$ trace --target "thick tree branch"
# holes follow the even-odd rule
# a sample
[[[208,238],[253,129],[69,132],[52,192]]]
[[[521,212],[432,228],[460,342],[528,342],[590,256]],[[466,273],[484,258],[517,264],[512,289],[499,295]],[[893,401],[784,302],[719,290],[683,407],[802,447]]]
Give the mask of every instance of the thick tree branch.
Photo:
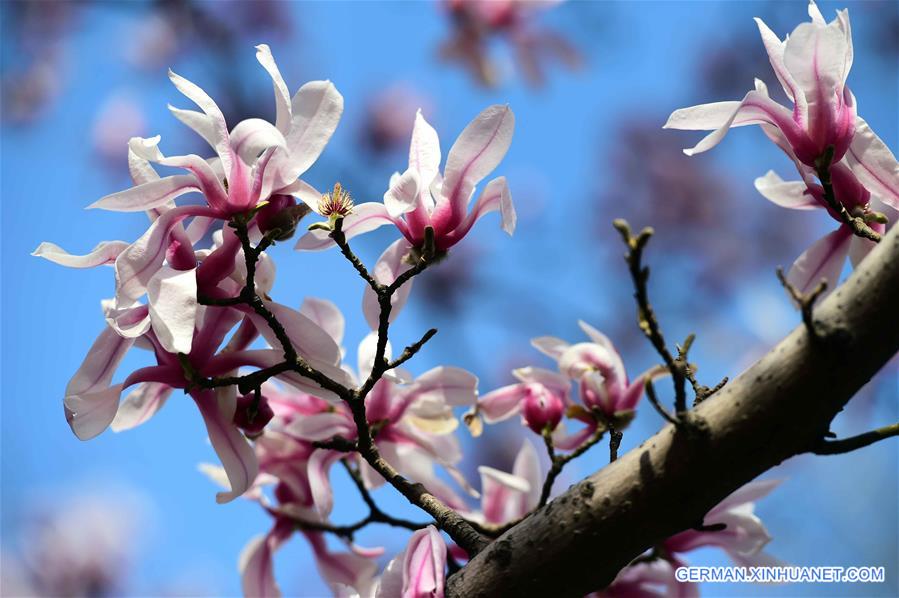
[[[815,450],[827,433],[833,418],[851,398],[899,349],[899,322],[893,313],[899,302],[899,227],[892,229],[849,278],[815,309],[815,329],[820,338],[814,343],[803,324],[736,379],[692,411],[703,434],[693,434],[669,424],[642,445],[581,482],[497,539],[448,580],[448,596],[580,596],[610,584],[620,569],[665,538],[695,525],[715,504],[752,479],[794,455]]]

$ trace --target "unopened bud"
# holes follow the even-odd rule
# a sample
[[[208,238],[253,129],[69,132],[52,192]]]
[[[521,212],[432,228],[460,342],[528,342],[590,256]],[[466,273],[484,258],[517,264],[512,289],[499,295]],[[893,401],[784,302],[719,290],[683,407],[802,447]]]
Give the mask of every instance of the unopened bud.
[[[302,203],[298,204],[293,196],[287,195],[273,195],[267,204],[257,213],[257,222],[262,233],[270,235],[275,241],[284,241],[290,238],[294,233],[300,220],[311,211],[309,207]]]
[[[244,431],[249,437],[258,436],[273,417],[274,413],[264,396],[254,393],[250,393],[238,398],[233,423]]]
[[[564,410],[564,405],[560,397],[554,394],[545,387],[539,384],[530,384],[527,388],[523,406],[523,416],[528,427],[536,433],[540,434],[545,430],[553,431],[561,420]]]

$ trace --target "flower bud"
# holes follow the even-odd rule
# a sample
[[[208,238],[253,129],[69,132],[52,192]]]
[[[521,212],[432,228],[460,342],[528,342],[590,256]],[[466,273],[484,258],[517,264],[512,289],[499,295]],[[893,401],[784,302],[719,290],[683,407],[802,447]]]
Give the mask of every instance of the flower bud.
[[[260,230],[263,234],[271,234],[274,241],[285,241],[293,235],[300,220],[312,210],[304,204],[297,204],[296,199],[290,195],[279,194],[271,197],[268,203],[257,213],[257,220]]]
[[[561,420],[564,410],[563,400],[541,384],[528,384],[525,391],[522,412],[526,425],[536,433],[541,434],[545,429],[554,430]]]
[[[259,394],[258,400],[255,393],[249,393],[238,398],[233,423],[240,428],[249,436],[259,436],[269,421],[273,418],[274,414],[265,397]]]

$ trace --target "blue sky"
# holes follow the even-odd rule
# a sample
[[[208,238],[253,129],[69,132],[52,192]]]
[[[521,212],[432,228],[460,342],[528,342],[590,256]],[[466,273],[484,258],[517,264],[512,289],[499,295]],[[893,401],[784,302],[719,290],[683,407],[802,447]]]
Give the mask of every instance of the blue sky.
[[[447,309],[415,294],[396,326],[396,339],[414,339],[433,324],[441,331],[411,366],[418,373],[443,362],[468,368],[480,377],[482,393],[505,382],[511,366],[548,364],[526,345],[529,338],[549,334],[577,340],[579,318],[616,333],[632,375],[655,361],[634,327],[629,285],[613,230],[589,223],[612,221],[631,199],[624,194],[611,204],[597,201],[621,175],[609,156],[621,147],[620,122],[642,123],[667,143],[661,124],[673,108],[739,96],[712,97],[701,66],[731,46],[763,55],[751,17],[763,16],[781,36],[806,17],[803,2],[573,2],[547,13],[539,24],[562,33],[583,54],[584,68],[574,72],[555,67],[542,90],[525,86],[502,42],[491,48],[507,74],[497,89],[480,89],[463,70],[436,60],[436,46],[447,33],[447,21],[432,2],[313,2],[279,4],[289,33],[242,35],[234,56],[222,56],[196,39],[171,56],[171,63],[140,70],[123,58],[140,23],[150,17],[150,4],[87,4],[54,43],[60,49],[59,94],[28,124],[4,122],[0,138],[2,214],[2,517],[3,547],[19,546],[23,520],[41,503],[64,511],[74,496],[134,492],[146,498],[144,533],[135,538],[139,555],[125,585],[131,593],[154,594],[179,587],[229,596],[238,593],[237,554],[249,538],[267,529],[267,517],[248,501],[216,506],[213,487],[196,469],[198,463],[215,459],[193,404],[175,395],[157,417],[139,429],[82,443],[70,433],[61,409],[63,389],[103,324],[98,302],[113,293],[112,271],[70,271],[28,255],[41,241],[50,240],[74,252],[87,251],[102,239],[135,240],[147,225],[143,215],[83,211],[85,205],[128,184],[124,161],[105,164],[91,147],[91,131],[100,106],[109,96],[124,92],[137,99],[147,125],[146,135],[161,134],[168,154],[196,149],[196,143],[166,110],[166,102],[187,106],[165,78],[166,65],[198,83],[219,100],[225,71],[270,119],[274,113],[269,80],[254,58],[253,44],[269,42],[291,89],[313,79],[332,79],[344,96],[346,108],[339,130],[306,180],[322,189],[343,180],[361,201],[380,198],[391,172],[405,168],[402,151],[373,157],[358,141],[368,99],[389,85],[404,81],[426,96],[445,152],[465,124],[489,103],[509,103],[518,123],[511,151],[497,172],[508,178],[521,215],[519,230],[508,239],[492,216],[477,225],[460,272],[472,280],[456,309]],[[707,587],[705,595],[896,595],[899,552],[896,443],[886,443],[857,454],[826,459],[799,458],[770,474],[786,482],[757,508],[774,538],[768,551],[791,563],[814,565],[887,565],[889,583],[878,586]],[[798,219],[788,239],[745,269],[721,273],[723,293],[708,295],[696,281],[708,272],[709,256],[650,251],[656,302],[672,341],[698,331],[695,355],[707,383],[737,372],[798,321],[772,274],[775,265],[789,265],[802,249],[832,226],[825,217]],[[899,145],[897,55],[882,48],[882,22],[899,18],[896,3],[850,2],[857,51],[850,82],[865,118],[894,151]],[[366,331],[359,307],[362,287],[336,253],[296,255],[287,244],[274,250],[280,272],[274,298],[297,306],[307,294],[334,300],[347,315],[350,352]],[[788,162],[756,130],[740,129],[713,152],[695,158],[728,184],[727,208],[763,223],[777,221],[782,215],[753,193],[752,180],[772,167],[789,176]],[[894,362],[840,418],[834,430],[846,434],[897,420],[897,376]],[[296,539],[276,562],[284,591],[305,597],[325,594],[302,540]],[[27,46],[17,45],[11,8],[4,4],[2,59],[5,87],[29,57]],[[757,254],[764,227],[719,235],[720,250]],[[623,448],[633,447],[660,426],[656,415],[644,409],[625,437]],[[358,240],[359,254],[371,264],[395,235],[385,230]],[[336,482],[338,521],[350,520],[360,507],[345,479]],[[406,538],[377,527],[360,535],[360,543],[399,550]],[[519,444],[514,421],[505,433],[486,436],[491,453],[513,454]],[[568,482],[601,466],[604,453],[598,450],[573,466]],[[399,513],[410,513],[397,497],[380,490],[379,499]],[[227,21],[228,3],[203,5],[203,9]],[[712,552],[690,556],[696,564],[724,562]],[[829,19],[840,5],[828,1],[820,6]],[[661,233],[677,225],[650,219]],[[136,355],[125,361],[120,373],[140,363]],[[774,85],[771,71],[756,74]],[[640,213],[664,212],[650,205]]]

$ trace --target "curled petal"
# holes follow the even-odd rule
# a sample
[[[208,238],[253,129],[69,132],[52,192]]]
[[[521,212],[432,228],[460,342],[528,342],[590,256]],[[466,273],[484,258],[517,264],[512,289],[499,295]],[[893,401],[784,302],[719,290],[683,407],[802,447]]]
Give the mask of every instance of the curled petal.
[[[420,192],[419,181],[419,176],[417,172],[411,168],[391,182],[391,187],[383,196],[384,204],[390,216],[396,218],[415,209],[418,204]]]
[[[293,97],[291,103],[291,121],[289,130],[285,135],[289,159],[285,157],[283,162],[279,162],[280,183],[289,184],[304,172],[318,159],[336,128],[343,111],[343,98],[331,81],[313,81],[302,86]]]
[[[67,252],[56,244],[48,242],[43,242],[32,252],[32,256],[41,257],[60,265],[73,268],[89,268],[101,265],[108,265],[113,264],[120,253],[128,247],[128,243],[121,241],[103,241],[96,246],[86,255],[74,255]]]
[[[88,440],[102,433],[114,419],[117,412],[122,385],[118,384],[91,392],[90,391],[66,396],[64,402],[64,408],[67,420],[72,430],[80,440]]]
[[[111,380],[120,361],[133,344],[133,340],[119,336],[110,327],[105,327],[93,344],[80,367],[67,386],[65,395],[69,396],[95,392],[109,387]]]
[[[784,52],[785,44],[760,18],[755,18],[764,45],[768,54],[771,65],[788,98],[795,102],[797,115],[800,123],[806,123],[807,106],[804,93],[799,88],[792,75],[784,63]]]
[[[826,279],[828,284],[828,291],[833,290],[837,285],[847,254],[852,233],[846,226],[841,227],[818,240],[795,261],[787,276],[787,281],[801,293],[808,293],[815,288],[822,279]]]
[[[557,360],[571,344],[559,338],[548,336],[538,337],[531,340],[531,345],[542,353]]]
[[[170,353],[190,353],[196,321],[198,305],[197,298],[197,282],[196,269],[181,271],[164,266],[149,281],[147,287],[149,306],[149,314],[152,326],[163,348]]]
[[[784,181],[770,169],[764,176],[755,179],[755,187],[761,195],[773,203],[785,208],[801,210],[808,210],[822,207],[810,192],[805,182],[801,181]]]
[[[272,54],[270,48],[267,44],[261,44],[256,46],[257,51],[256,56],[258,61],[269,74],[272,79],[276,105],[276,121],[275,126],[283,133],[289,129],[291,117],[291,100],[287,86],[279,70]]]
[[[262,152],[270,148],[279,147],[285,147],[286,142],[281,132],[269,122],[258,118],[250,118],[242,121],[235,126],[230,135],[230,140],[233,150],[248,166],[256,162]]]
[[[183,121],[203,137],[216,151],[222,162],[224,172],[231,172],[233,156],[229,140],[229,135],[225,119],[220,109],[208,94],[195,84],[169,70],[169,78],[178,90],[200,107],[206,117],[206,126],[197,126],[196,122]]]
[[[403,561],[403,587],[402,598],[430,598],[443,595],[446,563],[446,546],[436,528],[430,525],[423,529],[416,531],[410,539],[406,549]]]
[[[341,452],[325,450],[315,450],[310,457],[307,466],[307,473],[313,504],[322,518],[327,518],[333,507],[333,494],[329,476],[331,466],[343,456]]]
[[[438,242],[438,246],[444,249],[456,243],[466,235],[477,220],[489,213],[500,210],[501,220],[501,228],[509,235],[513,235],[517,221],[517,217],[505,177],[499,177],[491,181],[484,189],[481,195],[470,212],[466,215],[460,226],[451,232],[446,239]]]

